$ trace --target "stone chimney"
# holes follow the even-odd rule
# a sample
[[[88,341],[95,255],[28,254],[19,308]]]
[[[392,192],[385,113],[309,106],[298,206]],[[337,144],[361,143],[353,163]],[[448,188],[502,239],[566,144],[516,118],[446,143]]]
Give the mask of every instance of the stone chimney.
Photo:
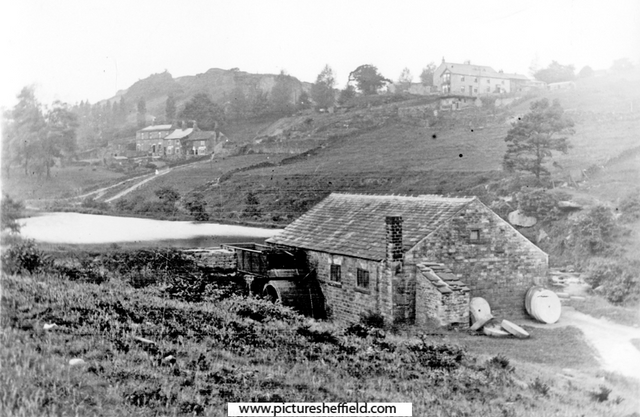
[[[404,257],[403,246],[403,233],[402,229],[403,217],[396,215],[386,216],[385,220],[386,226],[386,257],[387,261],[402,261]]]

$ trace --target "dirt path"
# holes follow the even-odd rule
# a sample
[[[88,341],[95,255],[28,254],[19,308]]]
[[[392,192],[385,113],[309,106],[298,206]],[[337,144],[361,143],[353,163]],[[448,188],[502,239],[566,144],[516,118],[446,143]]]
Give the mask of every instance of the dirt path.
[[[99,198],[103,195],[109,190],[113,188],[117,187],[128,182],[132,182],[143,178],[147,178],[155,174],[147,174],[138,177],[126,179],[126,180],[90,192],[74,197],[72,198],[81,199],[88,197],[93,196],[93,198]]]
[[[109,198],[104,201],[108,203],[118,199],[126,195],[135,190],[141,186],[157,178],[162,175],[166,174],[172,170],[172,168],[168,168],[142,180],[142,181],[138,182],[132,186],[122,191],[114,196]]]
[[[571,307],[563,306],[561,318],[557,323],[551,325],[539,323],[527,323],[535,327],[552,328],[571,326],[576,327],[582,331],[586,340],[598,353],[598,358],[603,369],[634,378],[640,379],[640,350],[631,343],[634,338],[640,340],[640,329],[615,323],[602,318],[598,319],[577,311]]]

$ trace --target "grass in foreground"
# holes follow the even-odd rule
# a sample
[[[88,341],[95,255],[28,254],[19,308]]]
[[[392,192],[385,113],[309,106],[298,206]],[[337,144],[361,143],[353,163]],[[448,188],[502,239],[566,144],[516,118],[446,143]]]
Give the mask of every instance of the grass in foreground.
[[[156,283],[139,289],[115,276],[99,285],[65,279],[48,273],[30,276],[4,275],[2,281],[2,334],[0,400],[4,415],[226,415],[226,402],[291,401],[350,401],[413,402],[414,415],[484,415],[488,416],[543,415],[620,415],[631,412],[636,400],[626,396],[620,403],[610,400],[596,403],[579,384],[570,387],[543,373],[535,378],[515,368],[502,356],[482,361],[457,344],[431,335],[414,340],[383,337],[377,331],[357,336],[336,325],[312,322],[283,307],[262,300],[223,296],[220,287],[210,283],[196,290],[205,296],[202,302],[186,302],[191,287],[182,286],[182,292],[170,291],[166,284]],[[496,352],[486,338],[474,338],[475,351]],[[611,398],[626,393],[613,384]],[[544,349],[540,339],[531,341],[530,348]],[[85,364],[70,366],[70,359],[82,359]],[[57,327],[44,331],[44,324],[57,323]]]

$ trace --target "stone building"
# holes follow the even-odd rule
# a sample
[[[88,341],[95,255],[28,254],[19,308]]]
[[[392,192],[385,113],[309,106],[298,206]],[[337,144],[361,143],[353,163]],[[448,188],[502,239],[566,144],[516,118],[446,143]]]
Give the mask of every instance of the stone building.
[[[304,250],[309,268],[315,271],[324,298],[327,315],[337,321],[354,322],[367,313],[380,313],[387,321],[423,325],[429,322],[468,325],[468,304],[470,297],[483,297],[489,302],[495,314],[516,318],[525,316],[525,292],[546,275],[549,257],[476,198],[452,198],[430,195],[416,197],[344,194],[333,193],[266,243],[279,247]]]
[[[447,62],[443,59],[442,63],[434,72],[434,85],[441,94],[452,94],[474,96],[492,94],[507,94],[513,92],[522,91],[524,84],[529,80],[526,76],[518,74],[510,74],[495,70],[489,66],[477,65],[472,65],[469,60],[462,64]]]

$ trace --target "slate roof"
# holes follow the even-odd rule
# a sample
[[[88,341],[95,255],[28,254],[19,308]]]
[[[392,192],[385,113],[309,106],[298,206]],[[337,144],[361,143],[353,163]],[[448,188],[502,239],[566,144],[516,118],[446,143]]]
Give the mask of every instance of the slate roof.
[[[186,139],[190,141],[193,140],[208,140],[215,136],[215,132],[211,131],[196,131],[189,135],[190,136]]]
[[[449,219],[464,206],[476,198],[451,198],[435,195],[426,195],[414,197],[403,196],[344,194],[333,193],[287,227],[278,235],[267,240],[268,243],[278,244],[330,253],[347,255],[366,259],[381,260],[385,258],[386,246],[385,217],[391,215],[401,216],[403,220],[403,247],[405,252],[413,247],[421,240]]]
[[[511,73],[501,73],[488,66],[465,64],[450,63],[446,62],[446,69],[453,74],[469,76],[508,79],[528,80],[528,77],[519,74]]]
[[[139,132],[145,132],[156,131],[169,130],[173,127],[172,126],[171,124],[168,124],[164,125],[156,125],[148,126],[140,130],[137,131]]]
[[[498,79],[499,73],[492,68],[488,66],[475,65],[467,64],[462,64],[452,63],[446,62],[446,70],[454,74],[473,76],[488,77],[494,77]]]
[[[449,294],[453,292],[468,292],[471,290],[464,283],[457,278],[458,277],[442,264],[438,263],[431,263],[425,262],[417,265],[418,269],[427,280],[442,294]]]
[[[189,135],[193,132],[193,128],[188,128],[186,129],[177,129],[173,132],[164,138],[166,139],[181,139]]]

